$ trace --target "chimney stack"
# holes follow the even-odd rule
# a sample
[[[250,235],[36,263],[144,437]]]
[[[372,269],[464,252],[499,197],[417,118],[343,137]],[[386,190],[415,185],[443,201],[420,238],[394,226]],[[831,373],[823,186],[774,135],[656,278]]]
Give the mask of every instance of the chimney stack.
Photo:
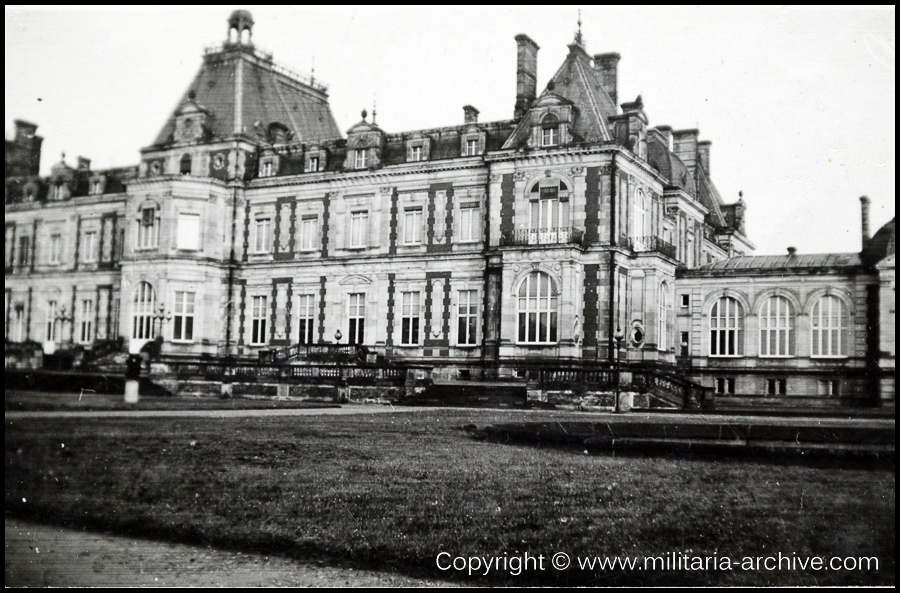
[[[860,196],[861,208],[861,221],[862,243],[863,251],[867,248],[870,241],[869,218],[869,198],[866,196]]]
[[[707,175],[711,175],[710,166],[710,153],[711,141],[701,141],[697,143],[700,163]]]
[[[796,247],[791,246],[787,248],[787,251],[790,257],[792,257],[796,255],[796,251],[797,251]]]
[[[698,141],[699,131],[695,129],[681,130],[673,132],[673,151],[686,166],[691,174],[692,178],[696,179],[696,168],[698,148]]]
[[[538,45],[525,34],[520,34],[515,37],[517,44],[517,77],[516,100],[514,117],[517,121],[526,113],[535,99],[537,86],[536,74]]]
[[[478,119],[479,110],[474,107],[470,105],[463,106],[464,114],[464,122],[468,124],[469,123],[477,123]]]
[[[617,104],[617,65],[621,57],[619,53],[603,53],[594,56],[594,68],[599,73],[603,90],[609,95],[612,100],[613,104]]]
[[[673,151],[673,134],[671,126],[665,125],[660,125],[655,128],[664,138],[666,142],[666,146],[668,150]]]

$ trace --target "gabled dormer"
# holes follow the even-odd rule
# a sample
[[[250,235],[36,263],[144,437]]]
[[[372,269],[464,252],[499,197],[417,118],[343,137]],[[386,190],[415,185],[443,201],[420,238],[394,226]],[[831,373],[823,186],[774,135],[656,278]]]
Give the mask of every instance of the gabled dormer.
[[[553,148],[570,145],[574,142],[573,130],[576,116],[576,108],[572,102],[553,92],[555,84],[551,81],[547,89],[535,103],[528,114],[531,126],[531,134],[526,145],[532,149]]]
[[[345,163],[345,170],[363,170],[376,168],[381,165],[382,155],[385,139],[385,134],[374,122],[370,123],[366,121],[367,111],[363,109],[361,121],[348,130],[347,147],[347,153]]]
[[[195,143],[207,139],[209,132],[212,112],[196,102],[194,91],[190,91],[187,99],[178,109],[175,113],[175,121],[174,142],[179,143]]]

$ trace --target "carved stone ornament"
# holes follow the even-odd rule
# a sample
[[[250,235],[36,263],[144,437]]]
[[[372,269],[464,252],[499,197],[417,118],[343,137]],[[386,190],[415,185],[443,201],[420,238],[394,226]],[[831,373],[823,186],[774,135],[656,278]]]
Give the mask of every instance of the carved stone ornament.
[[[579,177],[584,175],[586,170],[585,167],[572,167],[574,168],[570,169],[569,173],[571,177]]]
[[[387,187],[383,187],[379,188],[379,191],[382,196],[390,196],[391,192],[392,192],[393,188],[389,186],[385,186]]]
[[[523,181],[528,177],[528,173],[524,171],[516,171],[514,174],[514,180],[517,181]]]

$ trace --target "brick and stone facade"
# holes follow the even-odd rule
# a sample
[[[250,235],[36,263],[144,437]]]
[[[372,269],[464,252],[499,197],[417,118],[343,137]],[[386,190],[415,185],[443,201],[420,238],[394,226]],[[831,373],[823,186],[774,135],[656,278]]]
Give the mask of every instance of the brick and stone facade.
[[[403,132],[383,131],[367,113],[342,136],[331,114],[326,86],[282,68],[251,44],[252,17],[240,10],[229,21],[229,41],[207,54],[187,93],[134,168],[95,172],[83,161],[74,169],[62,163],[45,179],[30,164],[41,143],[30,123],[7,144],[6,215],[6,337],[11,342],[39,341],[60,348],[122,337],[134,352],[155,339],[167,355],[256,357],[260,351],[298,343],[361,343],[388,361],[426,362],[448,377],[463,369],[503,377],[524,364],[589,364],[614,361],[613,334],[625,333],[622,355],[628,360],[675,365],[681,330],[692,334],[691,355],[702,356],[702,330],[694,327],[719,284],[729,284],[727,277],[675,273],[748,253],[754,249],[744,232],[745,203],[725,204],[710,177],[710,144],[695,131],[650,126],[641,98],[616,106],[619,54],[589,55],[577,37],[560,69],[539,93],[536,68],[537,43],[518,35],[518,77],[512,120],[479,123],[477,108],[466,105],[460,125]],[[854,344],[861,343],[859,298],[868,277],[861,271],[841,294],[853,316]],[[685,291],[700,301],[683,317],[676,299]],[[740,289],[750,311],[763,288]],[[857,369],[865,355],[852,354],[843,368]],[[83,331],[86,314],[94,318],[88,332]]]

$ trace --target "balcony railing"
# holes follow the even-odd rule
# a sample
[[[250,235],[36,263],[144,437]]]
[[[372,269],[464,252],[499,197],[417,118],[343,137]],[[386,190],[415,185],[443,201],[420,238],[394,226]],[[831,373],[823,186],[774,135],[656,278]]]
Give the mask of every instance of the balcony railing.
[[[655,236],[646,236],[644,237],[634,237],[628,239],[628,246],[636,253],[657,252],[671,258],[676,259],[676,250],[675,246]]]
[[[519,229],[502,234],[500,240],[500,246],[558,245],[572,244],[585,247],[584,230],[570,227],[559,227],[557,228]]]

